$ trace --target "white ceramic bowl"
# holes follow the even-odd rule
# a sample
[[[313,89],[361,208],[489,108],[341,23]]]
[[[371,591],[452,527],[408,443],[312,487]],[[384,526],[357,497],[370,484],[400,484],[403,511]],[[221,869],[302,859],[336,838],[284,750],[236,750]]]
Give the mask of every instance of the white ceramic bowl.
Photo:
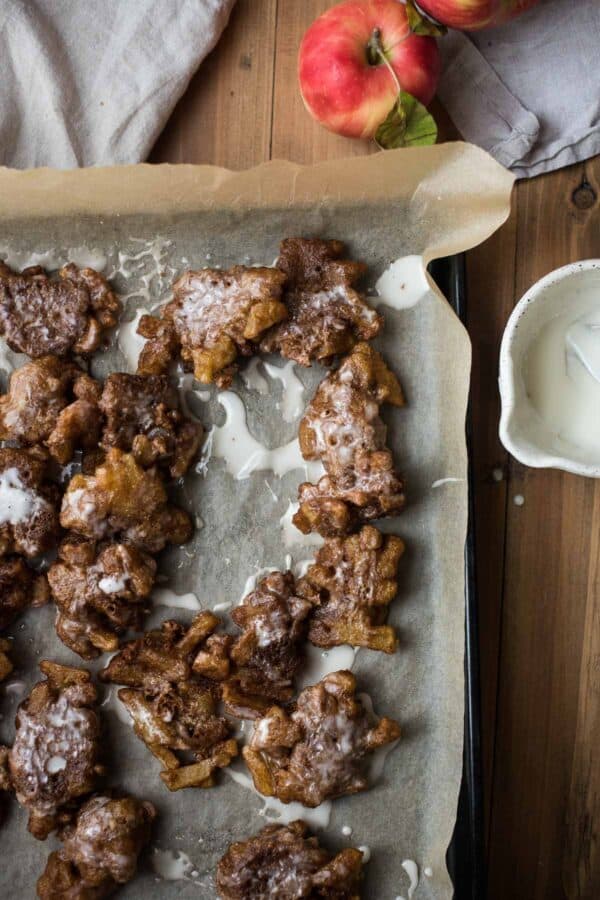
[[[500,439],[508,451],[521,462],[532,467],[550,467],[589,477],[600,478],[600,458],[592,459],[585,451],[573,446],[566,447],[545,424],[532,405],[527,394],[524,377],[524,366],[527,353],[533,341],[548,321],[564,312],[574,289],[596,287],[600,298],[600,259],[582,261],[565,266],[550,273],[531,287],[515,307],[505,329],[501,347],[499,380],[502,408],[500,426]]]

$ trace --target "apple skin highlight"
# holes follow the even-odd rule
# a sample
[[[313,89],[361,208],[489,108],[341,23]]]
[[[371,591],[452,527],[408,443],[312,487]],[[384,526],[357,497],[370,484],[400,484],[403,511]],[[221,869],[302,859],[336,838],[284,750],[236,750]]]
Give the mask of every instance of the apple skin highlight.
[[[326,12],[313,23],[307,31],[300,46],[298,70],[303,100],[308,111],[321,125],[346,137],[371,138],[389,113],[398,95],[396,80],[383,60],[376,64],[369,63],[368,46],[374,32],[378,31],[387,61],[394,71],[401,88],[414,96],[425,105],[430,103],[436,90],[441,68],[439,52],[435,38],[411,35],[404,5],[395,0],[346,0]]]
[[[438,22],[452,28],[468,31],[479,30],[484,28],[502,24],[517,16],[538,4],[539,0],[417,0],[419,8]]]

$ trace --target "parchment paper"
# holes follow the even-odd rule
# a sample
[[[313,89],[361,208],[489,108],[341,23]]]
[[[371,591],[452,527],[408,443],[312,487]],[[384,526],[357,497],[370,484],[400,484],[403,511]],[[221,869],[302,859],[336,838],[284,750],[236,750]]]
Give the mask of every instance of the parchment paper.
[[[489,236],[507,217],[512,177],[481,151],[462,143],[396,152],[303,168],[278,161],[238,174],[208,167],[164,166],[72,171],[0,172],[0,251],[50,251],[59,255],[71,247],[96,248],[106,255],[117,288],[127,295],[125,319],[167,294],[172,275],[186,267],[243,262],[272,263],[281,237],[295,235],[335,237],[345,240],[352,256],[368,262],[367,290],[393,259],[419,253],[427,260],[469,248]],[[383,410],[399,469],[407,475],[409,504],[400,518],[383,523],[384,531],[400,533],[409,547],[400,568],[400,590],[389,617],[400,633],[400,650],[392,657],[361,649],[354,667],[362,689],[371,692],[376,710],[400,719],[404,737],[387,759],[383,778],[368,792],[335,802],[330,825],[321,838],[331,846],[368,845],[371,851],[364,896],[386,900],[408,895],[408,878],[400,863],[410,858],[434,873],[420,880],[415,899],[452,896],[444,858],[453,830],[462,767],[464,622],[464,547],[467,513],[467,462],[464,431],[470,367],[470,344],[467,334],[443,298],[433,287],[416,307],[398,312],[382,306],[386,329],[376,343],[402,381],[409,402],[406,410]],[[188,546],[164,554],[159,568],[176,592],[194,591],[206,607],[240,599],[246,578],[261,566],[283,566],[289,551],[296,561],[313,555],[314,548],[284,548],[279,521],[304,474],[298,470],[280,479],[265,471],[238,482],[225,472],[222,460],[211,460],[206,477],[194,473],[172,491],[178,501],[201,515],[204,525]],[[176,882],[161,880],[152,872],[150,851],[137,879],[122,891],[123,897],[214,897],[213,868],[230,841],[248,836],[265,825],[260,798],[223,775],[213,791],[189,790],[170,795],[158,778],[159,764],[109,708],[105,716],[114,782],[154,802],[160,813],[151,846],[185,851],[199,874]],[[36,663],[47,656],[73,665],[81,661],[54,637],[52,607],[30,612],[10,631],[15,636],[16,684],[1,693],[0,738],[11,741],[15,705],[37,677]],[[26,833],[26,816],[15,804],[0,834],[0,896],[29,898],[55,839],[41,845]],[[247,405],[249,430],[264,444],[275,447],[295,437],[298,422],[285,423],[276,408],[281,389],[275,382],[266,397],[245,389],[238,378],[233,386]],[[224,421],[214,390],[209,401],[194,407],[207,425]],[[93,365],[97,374],[124,366],[115,342],[113,351]],[[324,372],[298,369],[308,401]],[[171,616],[186,621],[192,613],[158,607],[152,614],[152,623]],[[432,489],[435,480],[457,479]],[[352,827],[352,837],[341,835],[345,825]]]

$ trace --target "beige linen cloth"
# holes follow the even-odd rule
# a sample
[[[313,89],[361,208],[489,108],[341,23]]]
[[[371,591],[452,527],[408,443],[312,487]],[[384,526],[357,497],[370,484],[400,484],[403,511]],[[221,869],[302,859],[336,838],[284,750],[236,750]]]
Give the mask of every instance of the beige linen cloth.
[[[45,166],[63,168],[140,162],[145,159],[197,67],[214,47],[226,25],[235,0],[4,0],[0,5],[0,164],[18,168]]]

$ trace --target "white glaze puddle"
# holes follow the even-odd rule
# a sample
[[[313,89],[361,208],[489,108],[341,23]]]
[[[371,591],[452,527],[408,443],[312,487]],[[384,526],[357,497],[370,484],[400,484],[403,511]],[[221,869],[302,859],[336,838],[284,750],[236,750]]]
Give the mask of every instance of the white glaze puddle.
[[[454,483],[460,483],[465,481],[465,478],[450,477],[446,477],[435,481],[431,484],[432,489],[436,489],[447,484]]]
[[[147,340],[136,333],[141,316],[149,314],[149,310],[145,308],[138,308],[133,319],[120,325],[117,331],[117,343],[126,363],[126,372],[135,373],[138,363],[139,356]]]
[[[299,504],[290,500],[286,510],[279,520],[282,531],[282,537],[285,548],[290,548],[298,546],[310,546],[319,547],[323,545],[324,539],[317,533],[304,534],[293,524],[292,519],[299,507]]]
[[[210,433],[210,457],[225,460],[225,469],[237,480],[243,480],[256,471],[272,470],[278,478],[297,469],[303,469],[308,480],[317,481],[324,471],[321,462],[308,462],[303,459],[297,438],[287,444],[270,450],[254,438],[248,429],[244,404],[238,395],[231,391],[220,393],[218,398],[226,413],[225,423],[221,426],[215,426]]]
[[[16,251],[3,244],[0,248],[0,258],[11,268],[19,272],[31,266],[41,266],[50,271],[58,270],[68,262],[72,262],[81,267],[90,267],[101,272],[107,267],[107,257],[100,249],[81,246],[68,248],[63,255],[57,254],[55,250],[38,251],[31,253],[24,251]]]
[[[401,864],[408,876],[410,880],[408,891],[408,900],[411,900],[419,883],[419,870],[417,865],[413,860],[407,859],[401,862]]]
[[[313,829],[325,829],[329,824],[332,806],[331,802],[327,801],[312,809],[295,802],[284,804],[275,798],[262,796],[255,788],[252,780],[248,774],[240,769],[241,763],[237,762],[222,770],[236,783],[245,789],[250,790],[264,804],[257,814],[272,822],[286,825],[298,819],[302,819]]]
[[[264,364],[258,356],[251,357],[245,368],[240,370],[240,376],[245,386],[249,390],[253,390],[262,395],[266,395],[269,391],[269,383],[260,370]]]
[[[307,642],[306,649],[306,661],[297,679],[299,691],[307,686],[314,684],[320,681],[327,675],[337,671],[352,669],[358,649],[345,644],[325,651]]]
[[[430,290],[426,275],[422,257],[418,255],[411,255],[399,259],[392,263],[380,277],[376,284],[377,295],[368,297],[370,304],[376,307],[383,304],[399,310],[409,308],[417,304]]]
[[[172,608],[185,609],[193,611],[199,611],[201,607],[198,597],[192,592],[179,595],[167,588],[159,587],[155,587],[151,596],[154,606],[164,606]]]
[[[294,371],[294,360],[289,360],[281,367],[265,361],[263,365],[269,377],[282,383],[282,399],[276,403],[276,408],[281,410],[284,421],[289,422],[295,421],[304,411],[304,386]]]
[[[371,851],[369,846],[365,845],[361,845],[356,849],[359,849],[363,856],[363,863],[365,864],[369,862],[371,857]]]
[[[161,850],[155,847],[153,850],[151,861],[154,872],[164,880],[171,881],[190,880],[194,872],[197,876],[198,871],[187,854],[179,850]]]

